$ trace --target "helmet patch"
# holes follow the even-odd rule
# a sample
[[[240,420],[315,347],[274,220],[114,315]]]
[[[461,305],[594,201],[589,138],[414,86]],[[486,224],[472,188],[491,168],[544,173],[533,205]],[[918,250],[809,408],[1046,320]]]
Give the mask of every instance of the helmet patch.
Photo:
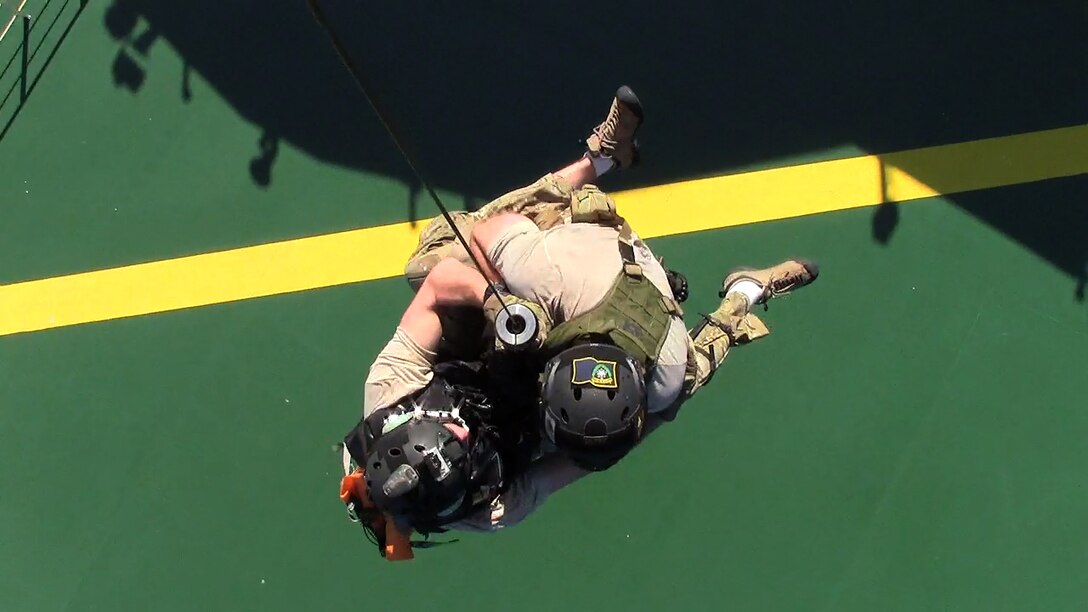
[[[616,362],[599,360],[591,357],[575,358],[572,363],[572,384],[579,385],[591,385],[598,388],[609,389],[618,389],[618,383],[616,375]]]

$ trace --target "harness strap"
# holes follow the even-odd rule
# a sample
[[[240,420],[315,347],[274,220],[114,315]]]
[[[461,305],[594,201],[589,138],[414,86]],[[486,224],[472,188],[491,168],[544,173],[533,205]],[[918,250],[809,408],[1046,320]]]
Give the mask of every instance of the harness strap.
[[[619,229],[618,245],[623,264],[624,275],[634,278],[640,278],[643,276],[641,267],[637,262],[635,258],[633,230],[624,218],[617,216],[617,220],[620,224]]]
[[[627,221],[617,215],[620,225],[619,230],[618,245],[623,264],[623,270],[625,275],[631,278],[643,278],[642,267],[636,262],[635,255],[633,231]],[[683,317],[683,311],[678,301],[671,297],[661,294],[661,303],[664,310],[672,316]]]
[[[662,294],[661,299],[662,305],[666,312],[673,316],[679,317],[683,317],[683,311],[678,301],[674,299]]]

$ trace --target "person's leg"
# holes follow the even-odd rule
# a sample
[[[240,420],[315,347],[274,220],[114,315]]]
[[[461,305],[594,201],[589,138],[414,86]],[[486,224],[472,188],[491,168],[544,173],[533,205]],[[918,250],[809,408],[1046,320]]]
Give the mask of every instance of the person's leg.
[[[586,140],[587,152],[581,159],[553,173],[570,183],[574,190],[592,183],[614,167],[627,168],[637,164],[639,160],[637,140],[635,136],[643,121],[643,113],[640,101],[629,87],[623,86],[617,91],[605,120],[597,126]]]
[[[575,189],[577,189],[591,183],[600,176],[594,168],[591,158],[586,156],[553,173],[557,176],[565,180]]]
[[[599,164],[602,158],[609,158],[623,170],[639,163],[639,152],[636,134],[643,121],[643,111],[640,100],[628,86],[622,86],[617,91],[606,119],[594,129],[592,134],[586,140],[587,154],[593,161],[599,175],[608,167]]]
[[[638,149],[635,135],[643,120],[641,104],[629,87],[623,86],[617,91],[607,116],[586,140],[587,150],[585,156],[529,185],[501,196],[472,213],[451,212],[462,235],[467,239],[475,222],[499,213],[512,212],[527,216],[543,230],[564,222],[570,215],[572,193],[586,187],[613,167],[628,168],[638,162]],[[442,217],[436,217],[421,234],[419,245],[406,264],[405,274],[412,289],[416,291],[432,267],[444,258],[452,257],[469,264],[468,253],[456,239],[452,230]]]
[[[570,208],[572,189],[565,181],[550,173],[530,185],[512,191],[497,198],[473,213],[455,212],[451,213],[462,236],[469,241],[475,223],[502,213],[523,214],[543,229],[562,223],[565,214]],[[463,263],[472,264],[469,254],[460,243],[443,217],[435,217],[420,236],[419,244],[406,265],[405,274],[412,289],[417,290],[426,276],[437,262],[448,257],[454,257]]]
[[[617,91],[607,116],[586,140],[587,152],[579,159],[552,173],[552,176],[560,178],[568,184],[573,191],[592,183],[614,167],[626,168],[635,165],[638,160],[638,147],[635,136],[643,120],[643,113],[640,101],[629,87],[623,86]],[[480,212],[485,216],[493,209],[524,214],[525,210],[515,210],[517,204],[527,200],[526,195],[536,195],[538,182],[526,190],[515,191],[483,207]]]
[[[814,282],[819,274],[819,267],[812,262],[804,260],[789,260],[772,267],[759,270],[745,269],[732,272],[725,278],[722,289],[719,294],[723,299],[718,309],[704,317],[704,321],[690,331],[692,343],[684,396],[689,397],[708,382],[725,359],[731,347],[747,343],[766,335],[770,332],[759,318],[750,313],[751,307]]]
[[[704,320],[690,331],[692,341],[683,397],[690,397],[701,388],[708,383],[727,356],[730,348],[767,335],[769,331],[757,317],[749,313],[750,304],[747,298],[740,292],[731,292],[722,301],[718,309],[712,313],[704,316]]]
[[[413,291],[417,291],[432,268],[445,258],[453,257],[464,263],[470,262],[466,250],[457,238],[449,224],[443,217],[439,216],[434,219],[426,226],[421,234],[417,248],[409,258],[405,268],[405,275]],[[455,211],[450,213],[459,231],[467,239],[470,234],[474,219],[467,213]]]
[[[723,287],[719,294],[722,298],[732,291],[740,291],[747,295],[751,304],[761,304],[772,298],[785,294],[814,282],[819,274],[819,267],[813,262],[801,259],[785,261],[772,267],[759,270],[741,268],[730,273],[723,282]]]

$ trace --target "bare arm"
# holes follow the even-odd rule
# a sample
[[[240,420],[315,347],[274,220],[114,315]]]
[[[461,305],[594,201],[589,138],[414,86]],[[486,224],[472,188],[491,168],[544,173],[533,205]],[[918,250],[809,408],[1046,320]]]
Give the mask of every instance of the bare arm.
[[[478,271],[453,259],[447,259],[438,263],[430,272],[401,319],[399,326],[413,340],[424,349],[432,352],[437,350],[442,334],[442,329],[437,310],[442,306],[471,306],[482,307],[487,282]]]

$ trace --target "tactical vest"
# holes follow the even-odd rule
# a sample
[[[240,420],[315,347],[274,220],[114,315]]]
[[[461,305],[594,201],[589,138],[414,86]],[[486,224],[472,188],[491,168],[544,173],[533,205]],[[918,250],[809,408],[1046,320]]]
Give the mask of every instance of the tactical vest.
[[[652,368],[668,333],[672,318],[682,316],[679,304],[672,298],[663,294],[644,274],[640,265],[636,263],[631,228],[623,221],[618,241],[623,267],[605,298],[594,308],[557,326],[550,331],[542,347],[542,353],[549,358],[571,346],[595,337],[605,337],[644,366],[647,372]]]

